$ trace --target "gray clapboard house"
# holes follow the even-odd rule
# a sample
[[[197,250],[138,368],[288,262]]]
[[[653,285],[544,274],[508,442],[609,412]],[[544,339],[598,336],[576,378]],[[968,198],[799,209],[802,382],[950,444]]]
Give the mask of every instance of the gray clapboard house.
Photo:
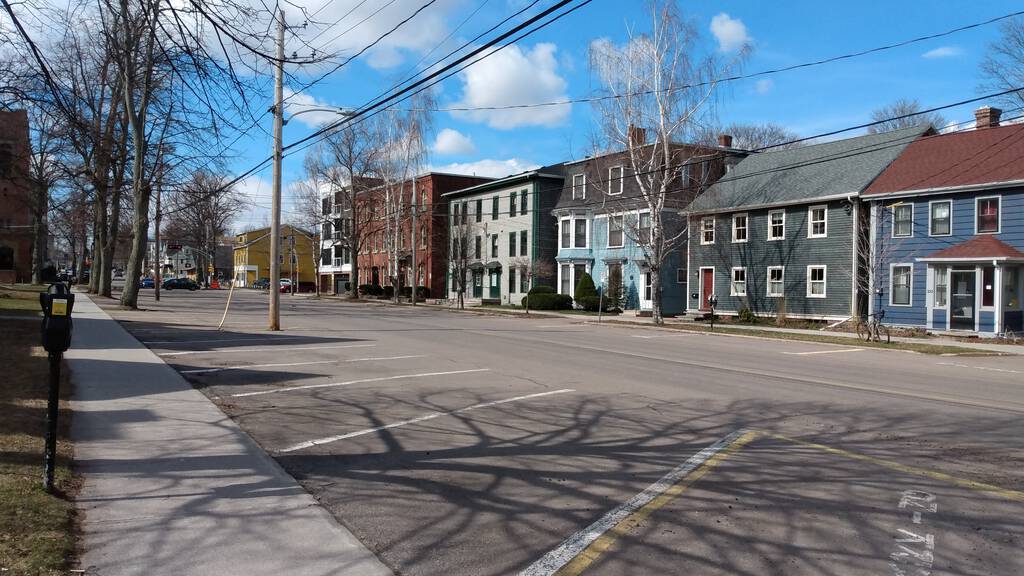
[[[867,250],[867,211],[861,206],[859,194],[914,140],[931,129],[923,125],[880,134],[873,134],[796,148],[751,154],[691,204],[688,213],[689,248],[687,269],[691,279],[687,311],[693,313],[709,310],[709,295],[718,297],[716,312],[737,313],[745,309],[759,315],[783,314],[794,318],[843,319],[862,311],[867,299],[858,275],[863,274],[863,256]]]

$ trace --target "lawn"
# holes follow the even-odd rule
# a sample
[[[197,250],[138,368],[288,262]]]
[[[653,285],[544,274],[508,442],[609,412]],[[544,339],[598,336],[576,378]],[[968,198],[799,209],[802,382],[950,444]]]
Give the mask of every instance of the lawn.
[[[62,387],[63,397],[60,418],[61,427],[58,445],[58,466],[56,472],[57,495],[47,494],[42,487],[43,436],[45,425],[48,364],[45,352],[37,345],[39,338],[39,323],[34,319],[0,319],[0,363],[6,367],[7,374],[0,382],[0,483],[0,574],[39,576],[66,574],[74,551],[74,542],[72,521],[73,507],[69,494],[73,491],[74,481],[69,468],[73,449],[67,439],[70,415],[66,400],[69,387],[65,371]],[[11,301],[29,301],[21,298],[2,298],[0,306]]]
[[[33,312],[40,313],[39,293],[46,290],[46,286],[41,285],[17,284],[15,285],[0,285],[0,312],[12,311],[19,312]]]

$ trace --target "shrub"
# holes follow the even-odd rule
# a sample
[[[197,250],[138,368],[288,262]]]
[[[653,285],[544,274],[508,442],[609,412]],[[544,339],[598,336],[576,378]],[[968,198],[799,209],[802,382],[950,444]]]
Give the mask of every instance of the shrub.
[[[624,304],[624,290],[621,267],[610,268],[607,289],[604,296],[604,302],[606,311],[621,311]]]
[[[756,315],[747,307],[742,307],[738,312],[738,320],[744,323],[751,324],[756,323],[757,319]]]
[[[430,289],[425,286],[418,286],[416,292],[418,300],[422,300],[430,298]],[[406,298],[411,298],[412,291],[410,286],[403,286],[400,290],[400,296]]]
[[[600,299],[591,276],[587,273],[583,273],[577,283],[574,294],[574,299],[577,305],[588,311],[597,311],[600,304]]]
[[[392,299],[394,296],[394,287],[390,285],[386,286],[380,287],[380,292],[377,296],[384,299]]]
[[[554,294],[557,292],[553,287],[541,285],[539,285],[530,289],[528,293],[529,295],[544,294]]]
[[[527,303],[527,298],[529,298],[529,308],[536,310],[568,310],[573,308],[573,299],[567,295],[546,292],[542,292],[522,297],[521,305],[526,307]]]
[[[357,286],[361,295],[368,296],[380,296],[383,292],[381,286],[377,284],[365,284]]]

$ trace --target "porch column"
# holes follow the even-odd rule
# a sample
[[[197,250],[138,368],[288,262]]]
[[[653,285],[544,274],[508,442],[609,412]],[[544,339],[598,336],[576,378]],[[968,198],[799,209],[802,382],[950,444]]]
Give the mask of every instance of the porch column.
[[[1003,268],[1001,264],[997,262],[993,262],[994,266],[993,288],[994,296],[994,333],[998,334],[1002,332],[1003,316],[1003,283],[1002,278]]]

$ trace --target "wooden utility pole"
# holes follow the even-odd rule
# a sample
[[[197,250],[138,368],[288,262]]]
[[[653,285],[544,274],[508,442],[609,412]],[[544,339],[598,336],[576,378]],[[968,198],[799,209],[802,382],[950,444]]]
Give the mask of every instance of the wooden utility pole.
[[[285,21],[284,10],[279,11],[277,42],[277,60],[275,68],[275,94],[273,136],[274,146],[273,159],[272,206],[270,274],[269,331],[280,331],[280,227],[281,203],[282,165],[283,95],[283,70]]]
[[[160,301],[160,294],[162,270],[161,249],[160,250],[161,240],[160,230],[161,224],[161,194],[162,184],[158,179],[156,193],[155,224],[155,261],[156,259],[154,286],[154,296],[156,301]]]
[[[412,305],[416,305],[418,280],[417,255],[417,211],[418,207],[417,192],[417,178],[414,174],[412,185],[412,198],[410,203],[411,211],[411,229],[410,233],[411,239],[411,266],[412,272],[411,301]]]

